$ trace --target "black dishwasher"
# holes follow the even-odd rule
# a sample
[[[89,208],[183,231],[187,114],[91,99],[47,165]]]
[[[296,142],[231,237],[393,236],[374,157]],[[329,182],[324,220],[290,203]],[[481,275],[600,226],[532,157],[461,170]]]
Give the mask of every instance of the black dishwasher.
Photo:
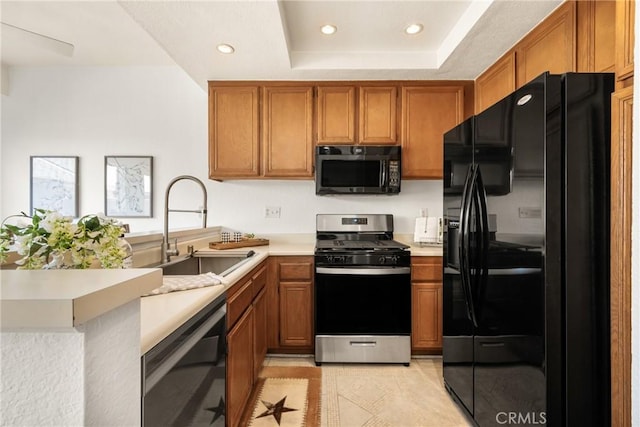
[[[204,308],[145,354],[142,358],[142,426],[225,426],[226,337],[226,298],[223,294]]]

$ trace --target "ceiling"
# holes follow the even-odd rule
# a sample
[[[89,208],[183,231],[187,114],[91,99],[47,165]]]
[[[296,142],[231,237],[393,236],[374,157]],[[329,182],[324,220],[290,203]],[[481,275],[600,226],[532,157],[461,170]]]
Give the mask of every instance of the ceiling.
[[[6,1],[0,2],[0,15],[2,34],[1,57],[3,66],[111,66],[178,65],[204,89],[208,80],[283,80],[474,79],[560,4],[561,0],[465,0],[325,1],[321,0],[199,1]],[[404,27],[413,22],[421,23],[425,30],[415,35],[404,34]],[[215,49],[219,43],[228,43],[236,49],[234,54],[221,54]],[[329,22],[339,28],[334,35],[326,36],[318,30]]]

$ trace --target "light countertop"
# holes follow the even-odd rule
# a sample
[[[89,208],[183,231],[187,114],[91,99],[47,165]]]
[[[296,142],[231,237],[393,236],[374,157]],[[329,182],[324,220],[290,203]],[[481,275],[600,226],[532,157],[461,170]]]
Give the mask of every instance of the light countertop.
[[[0,301],[2,330],[17,330],[26,328],[40,330],[59,328],[76,327],[111,310],[136,299],[161,285],[162,281],[162,272],[158,269],[89,269],[85,270],[4,270],[0,273],[1,285],[1,297]]]
[[[225,253],[242,252],[253,249],[256,253],[251,260],[234,271],[224,278],[224,284],[189,290],[172,292],[165,294],[155,295],[141,298],[141,355],[147,352],[172,332],[232,286],[270,255],[266,245],[258,247],[244,248],[224,251]],[[211,252],[215,250],[204,249],[197,252]]]
[[[252,249],[256,254],[253,259],[225,277],[225,284],[146,297],[141,298],[141,355],[147,352],[168,335],[241,279],[255,267],[269,256],[313,256],[315,246],[315,237],[310,238],[307,236],[303,238],[270,238],[270,245],[224,250],[217,250],[205,248],[197,249],[198,253],[213,253],[222,252],[230,254],[235,252],[243,254]],[[420,247],[412,245],[410,249],[413,256],[442,256],[442,246],[428,247]]]

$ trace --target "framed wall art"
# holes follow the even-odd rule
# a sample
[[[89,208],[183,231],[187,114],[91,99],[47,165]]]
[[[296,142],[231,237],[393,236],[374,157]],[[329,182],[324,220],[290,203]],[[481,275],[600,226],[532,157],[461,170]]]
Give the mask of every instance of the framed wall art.
[[[32,216],[35,209],[42,209],[56,211],[65,216],[78,217],[78,171],[79,157],[75,156],[30,156],[30,207]]]
[[[105,156],[105,214],[110,217],[152,217],[152,188],[153,156]]]

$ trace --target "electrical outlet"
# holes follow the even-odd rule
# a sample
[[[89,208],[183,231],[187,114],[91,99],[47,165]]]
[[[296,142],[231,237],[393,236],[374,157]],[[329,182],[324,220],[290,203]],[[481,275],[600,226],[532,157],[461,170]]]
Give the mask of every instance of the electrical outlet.
[[[426,208],[420,208],[419,212],[419,216],[422,217],[427,217],[428,215],[428,209]]]
[[[281,207],[277,206],[277,207],[272,206],[268,206],[266,207],[265,208],[265,218],[280,218],[281,212]]]
[[[519,218],[541,218],[542,216],[541,210],[540,208],[530,207],[519,207]]]

